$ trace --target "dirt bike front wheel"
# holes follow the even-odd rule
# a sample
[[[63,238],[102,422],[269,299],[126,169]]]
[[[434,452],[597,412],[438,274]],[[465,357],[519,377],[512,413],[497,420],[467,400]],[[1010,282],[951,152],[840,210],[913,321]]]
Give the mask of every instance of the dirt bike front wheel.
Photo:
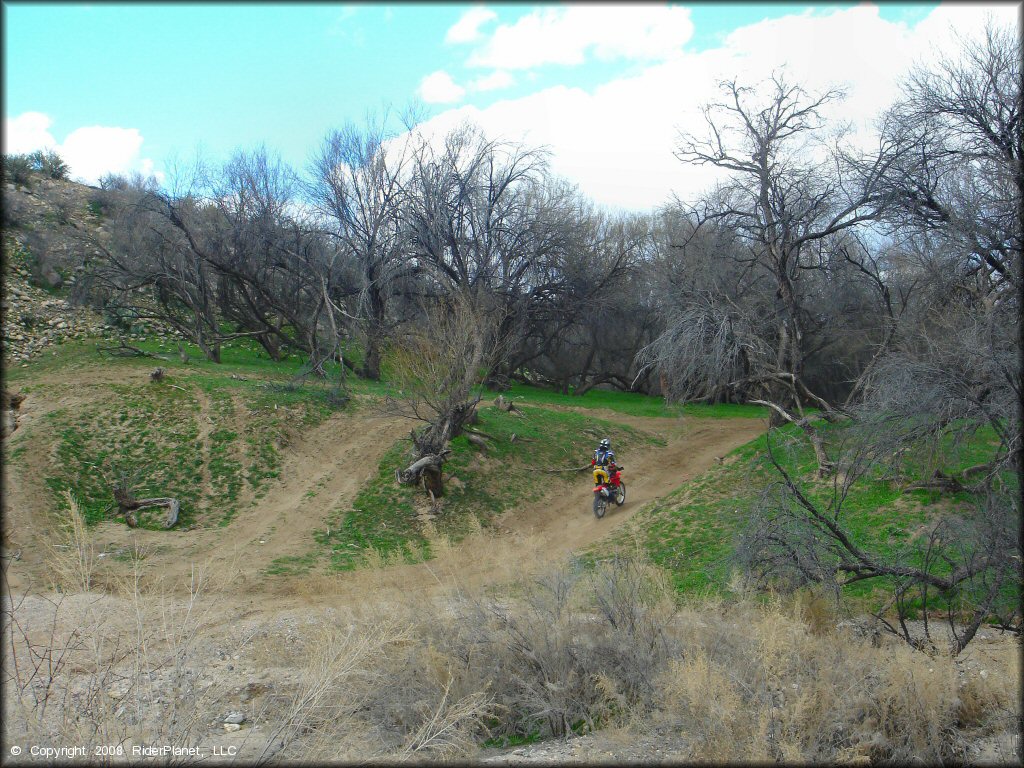
[[[594,493],[593,510],[595,517],[599,519],[603,517],[606,511],[607,505],[607,500],[602,497],[600,493]]]
[[[616,505],[621,507],[624,503],[626,499],[626,488],[624,483],[620,481],[615,498]]]

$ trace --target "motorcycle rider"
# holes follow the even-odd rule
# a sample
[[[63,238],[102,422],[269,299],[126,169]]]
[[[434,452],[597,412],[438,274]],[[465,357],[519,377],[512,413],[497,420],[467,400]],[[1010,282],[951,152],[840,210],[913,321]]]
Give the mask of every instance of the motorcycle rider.
[[[591,467],[600,467],[609,472],[609,476],[614,473],[616,466],[615,455],[611,447],[609,438],[603,438],[600,442],[598,447],[595,451]]]

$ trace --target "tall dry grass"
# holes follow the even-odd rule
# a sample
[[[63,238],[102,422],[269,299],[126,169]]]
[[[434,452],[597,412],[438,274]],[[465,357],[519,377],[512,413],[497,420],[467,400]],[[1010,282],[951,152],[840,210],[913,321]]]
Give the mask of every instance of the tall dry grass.
[[[50,567],[49,572],[52,588],[70,592],[88,592],[93,588],[97,559],[96,546],[76,499],[70,490],[65,490],[64,497],[68,508],[66,516],[55,526],[53,538],[47,537],[44,542]]]
[[[685,762],[966,761],[968,740],[1015,731],[1020,712],[1018,645],[1004,644],[957,659],[922,654],[900,643],[876,643],[840,629],[833,608],[813,595],[766,601],[750,595],[729,601],[705,595],[678,602],[664,574],[631,549],[589,566],[580,561],[553,563],[540,557],[540,541],[498,539],[479,529],[457,546],[434,533],[430,560],[412,566],[381,558],[353,574],[314,577],[294,584],[290,597],[311,597],[302,623],[289,625],[268,609],[251,630],[224,624],[222,602],[238,596],[196,572],[184,591],[149,575],[144,557],[135,557],[129,574],[102,593],[87,558],[60,551],[67,563],[64,594],[5,600],[5,736],[42,745],[77,743],[215,743],[224,734],[217,717],[239,706],[213,670],[215,653],[232,654],[263,674],[268,692],[244,706],[248,718],[240,755],[247,763],[458,760],[472,757],[486,738],[563,736],[605,728],[629,739],[658,738],[672,747],[665,756]]]
[[[1007,704],[1011,687],[1020,693],[1015,673],[1019,670],[1013,649],[995,662],[998,677],[963,675],[959,662],[945,655],[929,656],[897,642],[878,647],[868,639],[825,628],[804,601],[774,599],[763,605],[747,601],[733,604],[720,603],[709,616],[707,603],[684,607],[678,615],[680,638],[689,653],[671,662],[658,684],[657,719],[690,739],[692,747],[682,758],[716,762],[753,761],[820,762],[866,758],[886,761],[939,763],[964,761],[967,757],[967,736],[971,727],[1005,728],[1009,724]]]
[[[82,591],[74,593],[66,587],[60,593],[45,595],[4,595],[4,707],[5,737],[7,742],[57,748],[68,744],[109,746],[127,755],[133,743],[191,747],[206,734],[208,713],[217,709],[217,687],[201,682],[208,660],[200,649],[204,634],[216,624],[215,605],[207,596],[207,582],[202,572],[193,571],[184,599],[174,595],[176,589],[144,573],[144,557],[134,557],[130,571],[100,593],[86,577],[88,560],[71,558],[58,549],[54,568],[66,567],[57,584],[79,584]],[[88,762],[118,761],[117,755],[87,755]],[[182,762],[181,758],[168,757],[166,763]]]

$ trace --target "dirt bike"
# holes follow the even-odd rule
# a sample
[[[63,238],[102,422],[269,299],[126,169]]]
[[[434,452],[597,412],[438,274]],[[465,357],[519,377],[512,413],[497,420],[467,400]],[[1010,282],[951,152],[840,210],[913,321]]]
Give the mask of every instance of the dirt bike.
[[[622,506],[626,498],[626,488],[621,476],[623,467],[618,466],[609,474],[608,469],[598,466],[593,469],[594,488],[593,511],[598,520],[604,516],[609,502],[613,501],[618,506]]]

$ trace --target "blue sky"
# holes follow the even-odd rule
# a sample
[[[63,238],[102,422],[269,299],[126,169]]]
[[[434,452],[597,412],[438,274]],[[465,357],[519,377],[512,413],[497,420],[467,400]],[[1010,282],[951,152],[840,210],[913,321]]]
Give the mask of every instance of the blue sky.
[[[73,171],[86,180],[103,169],[164,172],[172,155],[189,156],[198,148],[214,159],[263,143],[301,167],[327,131],[389,105],[399,110],[418,100],[431,123],[439,127],[469,116],[491,129],[512,123],[552,149],[556,170],[575,179],[586,190],[600,171],[600,152],[573,155],[572,135],[608,131],[605,116],[622,130],[603,139],[619,145],[636,133],[616,115],[618,105],[637,111],[614,94],[633,82],[635,94],[676,66],[662,97],[679,109],[635,118],[683,125],[697,95],[707,96],[713,70],[750,63],[794,56],[794,47],[818,47],[818,56],[831,58],[849,26],[870,44],[890,34],[918,51],[928,51],[927,39],[943,27],[935,17],[962,15],[972,6],[941,6],[937,3],[864,5],[852,4],[699,4],[669,8],[653,4],[628,7],[629,17],[601,14],[583,5],[383,4],[46,4],[3,2],[5,151],[24,151],[32,143],[49,143],[71,155]],[[607,204],[643,209],[658,197],[653,190],[635,197],[601,191],[599,183],[592,194]],[[828,71],[844,78],[872,77],[853,59]],[[631,174],[635,153],[609,159],[610,168]],[[560,105],[579,103],[580,123],[559,111]],[[671,145],[648,157],[671,163]],[[904,55],[890,68],[901,69],[907,63]],[[773,30],[749,38],[755,29]]]

